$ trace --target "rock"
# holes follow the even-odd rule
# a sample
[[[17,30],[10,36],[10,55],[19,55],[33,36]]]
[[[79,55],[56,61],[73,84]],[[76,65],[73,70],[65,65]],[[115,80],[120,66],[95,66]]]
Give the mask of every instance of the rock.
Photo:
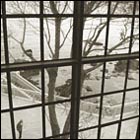
[[[86,86],[85,89],[89,92],[93,91],[91,87],[90,86]]]
[[[87,74],[86,76],[86,80],[91,80],[91,74]]]
[[[113,69],[117,72],[125,72],[127,67],[127,60],[120,60],[122,61],[118,61],[116,65],[115,63],[115,69]],[[139,61],[135,59],[134,60],[130,60],[130,64],[129,69],[135,71],[137,71],[139,68]]]
[[[28,79],[33,76],[39,75],[39,70],[24,70],[26,71],[22,70],[24,71],[20,71],[20,75],[26,79]]]
[[[109,73],[109,70],[107,69],[106,68],[105,73]],[[103,72],[103,70],[99,70],[102,72]]]
[[[111,75],[109,73],[106,77],[105,75],[105,79],[110,79],[111,77]]]
[[[102,79],[98,76],[95,76],[96,81],[97,80],[98,80]]]
[[[96,66],[98,64],[96,63],[91,63],[91,66]]]
[[[134,76],[131,74],[129,74],[128,79],[129,80],[136,80]]]

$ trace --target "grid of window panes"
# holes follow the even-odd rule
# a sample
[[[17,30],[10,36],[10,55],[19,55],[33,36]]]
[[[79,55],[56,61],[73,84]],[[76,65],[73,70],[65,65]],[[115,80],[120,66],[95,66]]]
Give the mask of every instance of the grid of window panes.
[[[111,138],[115,139],[128,138],[134,138],[138,137],[139,115],[139,68],[138,64],[139,54],[139,44],[138,40],[139,36],[139,2],[137,1],[55,1],[1,1],[1,103],[1,138],[13,139],[18,138],[17,123],[23,119],[23,137],[31,139],[40,139],[44,138],[51,139],[53,138],[70,139],[98,139]],[[126,128],[133,128],[130,132],[126,132]],[[135,72],[131,69],[135,67]],[[127,133],[133,133],[130,135]]]

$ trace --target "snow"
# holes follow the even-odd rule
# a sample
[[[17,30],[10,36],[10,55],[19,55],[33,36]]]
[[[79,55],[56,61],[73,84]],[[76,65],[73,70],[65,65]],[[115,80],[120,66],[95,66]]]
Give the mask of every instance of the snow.
[[[36,139],[42,137],[42,114],[41,107],[37,107],[39,108],[28,109],[14,112],[16,125],[22,118],[24,122],[23,133],[23,139]],[[28,23],[25,41],[25,49],[33,49],[33,54],[38,61],[40,58],[40,27],[39,19],[31,19],[26,19]],[[107,64],[107,68],[109,69],[109,74],[112,78],[105,79],[105,92],[115,91],[124,89],[124,82],[125,78],[123,73],[117,76],[113,74],[114,64],[117,62],[112,62],[112,64]],[[83,96],[100,93],[101,92],[102,78],[102,67],[97,70],[91,72],[91,80],[85,80],[84,86],[90,86],[94,92],[88,92],[88,93],[84,90],[81,91]],[[108,47],[110,48],[119,42],[120,42],[120,34],[124,29],[123,23],[126,19],[122,18],[113,20],[110,24],[109,35],[109,41]],[[134,119],[122,123],[121,135],[121,139],[134,139],[138,123],[138,119]],[[80,117],[80,122],[79,127],[80,129],[93,126],[98,124],[98,120],[99,118],[97,114],[83,111],[81,104]],[[8,34],[12,34],[16,39],[21,40],[22,38],[23,28],[22,19],[8,19]],[[12,138],[10,116],[9,112],[5,114],[1,114],[1,138],[10,139]],[[56,106],[56,110],[58,121],[62,131],[70,106],[71,105],[60,104]],[[64,67],[59,69],[56,85],[57,86],[64,84],[67,79],[71,79],[72,67]],[[20,47],[13,39],[9,39],[9,53],[17,59],[29,59],[24,56],[22,51]],[[118,125],[114,125],[102,128],[101,135],[102,139],[116,139]],[[106,18],[99,19],[95,18],[88,18],[85,27],[83,40],[87,39],[90,30],[95,28],[99,24],[101,20],[106,22]],[[63,47],[60,51],[60,59],[65,58],[71,58],[72,36],[72,30]],[[121,103],[122,97],[122,93],[112,96],[105,96],[103,104],[106,105],[117,105]],[[26,106],[36,104],[37,102],[32,100],[26,99],[20,98],[22,97],[13,96],[14,107]],[[94,129],[79,133],[79,138],[84,139],[97,139],[97,129]],[[139,102],[139,91],[134,91],[132,92],[127,92],[126,97],[125,108],[127,111],[126,104],[134,101]],[[131,74],[135,80],[128,80],[127,88],[132,88],[139,87],[139,71],[133,72]],[[51,30],[51,46],[54,51],[55,31],[54,22],[50,17],[49,21],[49,25]],[[8,109],[9,105],[8,101],[8,97],[5,93],[1,93],[1,109]],[[106,27],[98,39],[98,41],[103,43],[103,46],[95,46],[96,49],[101,49],[105,46],[106,31]],[[47,136],[51,136],[51,131],[48,114],[48,109],[46,106],[46,132]],[[73,18],[69,18],[62,22],[62,28],[65,34],[68,30],[70,26],[70,22]],[[102,123],[105,123],[119,119],[120,115],[116,116],[118,115],[109,117],[107,116],[102,116]],[[127,114],[127,113],[122,117],[124,118],[140,114],[136,107],[135,110]],[[4,64],[4,57],[3,38],[1,38],[2,45],[1,50],[1,63]],[[45,40],[45,59],[50,60],[49,51]],[[139,51],[139,41],[136,41],[131,51]],[[102,13],[107,13],[107,8],[103,9],[99,9],[91,14]],[[129,51],[127,49],[123,51],[113,51],[112,54],[125,53]],[[100,51],[101,52],[95,52],[90,54],[90,56],[100,55],[104,53]],[[128,28],[127,35],[130,35],[131,27],[129,23]],[[91,99],[85,101],[87,102],[94,102],[100,99]],[[48,74],[45,75],[46,84],[48,84]],[[120,47],[127,47],[130,45],[128,43]],[[85,69],[92,67],[88,65],[84,65]],[[135,33],[139,33],[138,29],[135,29]],[[13,63],[12,56],[9,62]],[[63,37],[61,33],[61,44]],[[136,20],[135,27],[139,20]],[[48,90],[46,86],[46,93]],[[27,14],[29,9],[26,10]],[[37,76],[36,79],[40,79]],[[84,40],[82,44],[84,45]],[[18,136],[18,133],[15,134]]]

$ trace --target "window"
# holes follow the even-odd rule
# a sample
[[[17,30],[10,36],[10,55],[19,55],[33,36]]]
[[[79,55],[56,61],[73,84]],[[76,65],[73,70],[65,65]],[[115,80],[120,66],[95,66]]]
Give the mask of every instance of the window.
[[[139,2],[137,1],[55,1],[2,1],[1,4],[1,91],[1,134],[1,138],[16,139],[20,138],[37,139],[53,139],[57,138],[64,139],[105,139],[138,138],[139,129],[139,37]]]

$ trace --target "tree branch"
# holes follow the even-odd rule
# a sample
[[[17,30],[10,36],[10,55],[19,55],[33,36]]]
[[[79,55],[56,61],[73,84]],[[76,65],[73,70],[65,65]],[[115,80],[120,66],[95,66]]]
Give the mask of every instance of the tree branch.
[[[115,50],[122,45],[127,42],[129,42],[129,39],[132,37],[128,36],[130,37],[126,37],[123,41],[120,42],[110,49],[109,48],[108,55],[114,51]],[[99,63],[101,64],[98,64],[95,66],[85,70],[86,75],[87,74],[98,68],[103,65],[103,63]],[[133,36],[134,38],[138,36],[138,34]]]
[[[63,41],[61,45],[60,44],[60,48],[62,48],[70,32],[73,26],[74,25],[70,23],[70,27],[66,35],[65,36]]]
[[[56,5],[54,1],[49,1],[51,10],[53,14],[59,14],[58,9],[57,11]]]

